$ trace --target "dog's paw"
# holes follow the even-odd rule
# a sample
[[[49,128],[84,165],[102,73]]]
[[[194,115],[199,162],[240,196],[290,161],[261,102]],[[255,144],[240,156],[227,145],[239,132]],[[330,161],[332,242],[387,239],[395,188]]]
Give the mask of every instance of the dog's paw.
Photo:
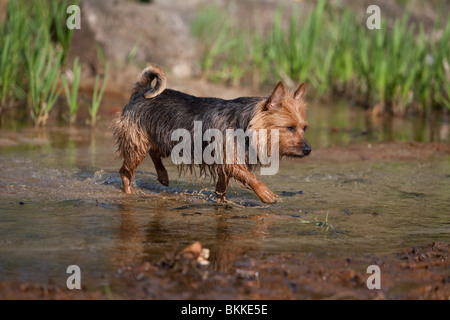
[[[264,190],[258,193],[258,195],[260,198],[262,202],[269,204],[273,204],[278,202],[278,198],[273,192],[268,189],[266,190]]]
[[[215,194],[216,198],[216,202],[219,203],[227,202],[226,201],[226,193],[224,192],[220,192],[216,191]]]
[[[126,194],[135,194],[135,193],[132,187],[131,188],[131,183],[130,185],[126,186],[123,187],[123,192]]]

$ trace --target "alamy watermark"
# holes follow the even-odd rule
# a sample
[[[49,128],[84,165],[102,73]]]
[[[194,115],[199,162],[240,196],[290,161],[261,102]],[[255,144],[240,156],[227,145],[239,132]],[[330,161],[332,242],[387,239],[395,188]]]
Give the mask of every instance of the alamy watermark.
[[[367,267],[366,273],[371,274],[368,278],[366,282],[366,284],[367,288],[371,290],[376,289],[381,289],[381,270],[379,266],[377,265],[371,265]]]
[[[279,133],[278,129],[271,129],[269,138],[267,129],[262,129],[256,130],[250,129],[245,131],[242,129],[226,129],[225,136],[222,131],[213,128],[202,131],[202,121],[194,121],[193,140],[189,131],[183,128],[174,130],[171,135],[171,141],[180,141],[173,148],[171,154],[171,158],[174,164],[178,165],[203,164],[211,165],[218,164],[246,164],[255,165],[260,164],[265,165],[260,170],[261,175],[274,175],[278,172],[279,164]],[[204,149],[203,147],[204,141],[208,143]],[[270,154],[267,150],[270,143]]]
[[[367,28],[371,30],[376,29],[381,29],[381,8],[377,5],[371,5],[366,8],[366,13],[371,15],[367,18],[366,23]],[[66,11],[69,16],[66,21],[66,25],[68,29],[81,29],[81,9],[77,4],[68,6]]]
[[[71,290],[76,289],[81,289],[81,270],[79,266],[77,265],[71,265],[67,267],[66,272],[66,273],[71,274],[67,279],[66,284],[67,288]]]
[[[369,265],[366,271],[367,274],[370,274],[366,281],[366,285],[369,290],[377,289],[381,289],[381,268],[377,265]],[[71,265],[67,267],[66,273],[71,274],[67,279],[66,285],[69,290],[77,289],[81,289],[81,268],[77,265]]]
[[[368,14],[372,14],[367,18],[366,23],[367,28],[371,30],[376,29],[381,29],[381,11],[379,6],[375,5],[371,5],[367,8],[366,13]]]
[[[71,5],[67,7],[66,13],[71,15],[67,18],[66,23],[67,28],[71,30],[76,29],[81,29],[81,10],[79,6],[77,5]]]

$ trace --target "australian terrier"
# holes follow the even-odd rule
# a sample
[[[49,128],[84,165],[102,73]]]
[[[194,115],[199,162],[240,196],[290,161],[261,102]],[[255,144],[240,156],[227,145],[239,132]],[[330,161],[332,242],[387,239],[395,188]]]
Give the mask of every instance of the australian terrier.
[[[269,132],[268,138],[275,129],[278,137],[277,154],[279,158],[284,156],[299,158],[310,154],[312,148],[304,137],[309,124],[306,122],[304,98],[306,86],[303,82],[295,92],[287,91],[280,81],[269,97],[242,97],[232,100],[225,100],[217,98],[201,98],[166,88],[166,77],[162,69],[155,65],[149,64],[143,71],[132,92],[130,100],[113,124],[114,133],[118,147],[118,152],[123,159],[123,165],[120,170],[124,193],[134,193],[131,184],[137,167],[148,153],[153,161],[159,182],[167,186],[169,182],[167,171],[161,160],[170,156],[178,141],[173,139],[173,132],[178,129],[182,129],[189,133],[189,137],[195,140],[196,122],[201,121],[200,137],[209,129],[216,129],[223,133],[230,129],[260,132],[262,128]],[[246,151],[244,163],[232,163],[197,161],[193,159],[181,166],[191,169],[196,165],[202,171],[208,170],[216,182],[216,197],[219,202],[224,201],[229,180],[233,178],[239,183],[250,187],[264,203],[271,204],[277,202],[277,196],[270,190],[251,172],[255,168],[255,163],[249,163],[248,151]],[[257,149],[270,146],[269,139],[259,138],[257,142]],[[201,151],[207,146],[202,138]],[[184,151],[185,155],[196,153],[192,145],[192,153]],[[234,154],[240,149],[235,147]],[[192,144],[186,144],[190,149]],[[237,155],[230,157],[236,159]]]

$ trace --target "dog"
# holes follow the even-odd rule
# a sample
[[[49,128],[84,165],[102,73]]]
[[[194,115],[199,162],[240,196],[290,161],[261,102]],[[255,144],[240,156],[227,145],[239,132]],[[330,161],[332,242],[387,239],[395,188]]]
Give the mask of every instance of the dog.
[[[304,99],[306,84],[302,83],[295,92],[285,89],[281,80],[277,85],[269,97],[242,97],[232,100],[225,100],[217,98],[196,97],[185,93],[166,88],[166,75],[160,67],[150,63],[142,72],[132,91],[129,101],[113,124],[113,132],[118,147],[117,151],[123,160],[123,164],[119,171],[123,184],[124,193],[134,193],[131,183],[134,178],[135,170],[148,153],[154,164],[158,179],[161,184],[167,186],[169,182],[168,173],[161,160],[170,156],[177,143],[171,136],[176,129],[185,129],[193,139],[196,132],[194,121],[201,121],[201,134],[212,127],[223,133],[228,129],[261,131],[265,128],[269,133],[266,139],[262,138],[257,139],[257,148],[270,147],[273,129],[278,133],[278,156],[299,158],[310,155],[311,147],[305,137],[305,133],[308,128]],[[180,168],[187,167],[191,170],[195,167],[199,167],[201,172],[208,171],[216,183],[215,195],[218,202],[225,201],[227,187],[232,177],[242,185],[250,187],[265,204],[277,203],[278,197],[251,172],[255,168],[254,164],[248,163],[248,151],[246,151],[245,163],[212,163],[190,161],[181,165]],[[205,149],[204,141],[201,150]],[[237,155],[230,157],[236,159]]]

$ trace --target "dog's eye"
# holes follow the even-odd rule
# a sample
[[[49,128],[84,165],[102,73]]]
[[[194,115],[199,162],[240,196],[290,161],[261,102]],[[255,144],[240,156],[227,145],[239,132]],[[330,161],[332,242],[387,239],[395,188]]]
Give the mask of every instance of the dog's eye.
[[[305,131],[309,128],[308,127],[307,125],[303,127],[303,131]]]
[[[296,128],[295,126],[289,126],[287,127],[286,127],[288,131],[293,132],[295,132]]]

